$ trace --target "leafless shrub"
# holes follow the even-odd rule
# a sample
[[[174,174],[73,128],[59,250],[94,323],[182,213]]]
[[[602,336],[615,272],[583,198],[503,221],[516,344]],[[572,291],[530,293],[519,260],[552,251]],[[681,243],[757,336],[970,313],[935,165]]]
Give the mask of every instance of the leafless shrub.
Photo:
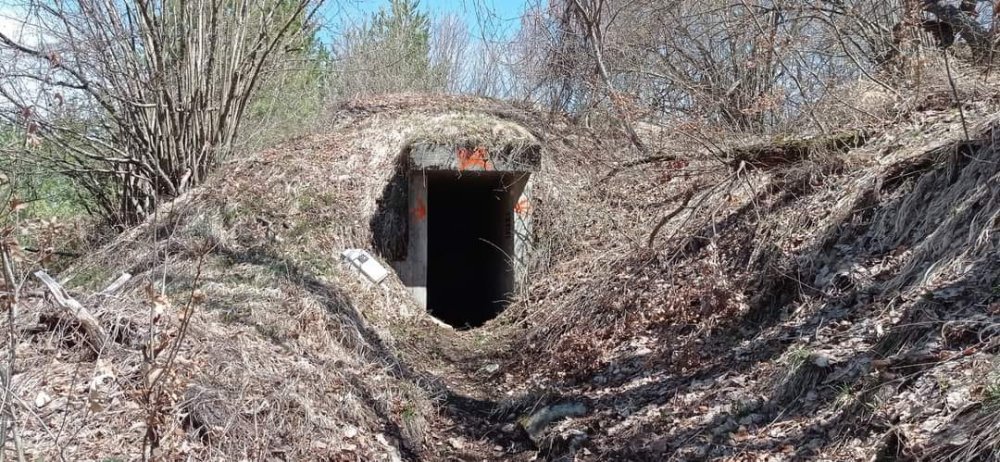
[[[828,133],[839,121],[827,121],[826,112],[832,104],[851,105],[838,90],[862,79],[894,95],[924,69],[935,67],[925,59],[962,36],[978,61],[991,52],[985,38],[987,26],[972,14],[987,14],[990,4],[964,1],[958,7],[930,0],[917,2],[856,0],[840,1],[735,1],[628,2],[611,0],[567,0],[535,5],[525,13],[520,31],[511,44],[511,73],[517,76],[522,97],[561,111],[576,113],[586,122],[603,113],[612,115],[638,147],[643,142],[630,126],[637,120],[665,126],[676,120],[703,121],[742,132],[765,133],[807,130],[814,133]],[[941,26],[957,32],[942,36]]]
[[[61,149],[53,153],[38,153],[38,160],[71,177],[92,196],[100,214],[119,225],[134,224],[152,212],[161,197],[175,197],[201,183],[212,168],[232,152],[249,102],[275,60],[311,20],[322,0],[283,2],[240,1],[235,4],[218,0],[108,3],[91,1],[47,2],[30,0],[19,7],[25,12],[23,34],[16,36],[0,34],[0,55],[5,57],[0,73],[1,118],[22,127],[32,146],[44,140]]]

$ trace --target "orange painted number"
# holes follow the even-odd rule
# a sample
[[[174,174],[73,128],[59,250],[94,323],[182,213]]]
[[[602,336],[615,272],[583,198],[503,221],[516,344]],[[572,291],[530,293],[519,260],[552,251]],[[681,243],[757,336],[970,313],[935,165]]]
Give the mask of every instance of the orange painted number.
[[[471,169],[488,170],[493,170],[492,162],[488,158],[488,154],[485,148],[481,146],[471,151],[466,148],[459,148],[457,153],[458,163],[458,167],[459,171]]]
[[[413,210],[413,216],[416,221],[420,221],[426,218],[427,214],[427,209],[422,199],[417,199],[416,204]]]
[[[525,197],[521,197],[515,205],[513,210],[520,215],[524,215],[530,212],[531,205],[529,200]]]

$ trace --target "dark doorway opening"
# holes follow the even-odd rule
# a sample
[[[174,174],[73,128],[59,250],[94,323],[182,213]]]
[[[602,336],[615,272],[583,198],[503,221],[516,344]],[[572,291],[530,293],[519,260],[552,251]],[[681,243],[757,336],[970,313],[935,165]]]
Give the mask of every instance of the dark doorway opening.
[[[512,207],[509,188],[504,185],[505,176],[497,173],[463,173],[451,171],[430,173],[427,177],[428,209],[427,307],[432,315],[456,328],[478,327],[501,312],[505,307],[512,286],[513,276],[509,258],[513,248],[510,218]]]

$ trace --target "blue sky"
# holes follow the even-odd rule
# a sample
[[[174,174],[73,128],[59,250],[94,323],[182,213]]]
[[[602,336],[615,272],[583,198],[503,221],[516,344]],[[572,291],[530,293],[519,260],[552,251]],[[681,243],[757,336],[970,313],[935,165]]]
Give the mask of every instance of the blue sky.
[[[479,38],[482,32],[481,23],[490,24],[508,38],[516,32],[520,25],[520,17],[530,0],[419,0],[419,8],[431,14],[432,19],[447,15],[456,15],[467,24],[471,38]],[[333,20],[334,24],[363,20],[382,7],[387,7],[390,0],[342,0],[341,2],[327,2],[327,17]]]

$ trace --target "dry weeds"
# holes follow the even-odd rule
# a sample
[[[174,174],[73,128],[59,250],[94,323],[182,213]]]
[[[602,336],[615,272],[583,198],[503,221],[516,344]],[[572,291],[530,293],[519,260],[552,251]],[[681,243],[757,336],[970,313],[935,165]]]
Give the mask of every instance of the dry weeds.
[[[138,451],[146,426],[136,393],[143,377],[137,346],[151,327],[149,285],[180,305],[194,289],[202,294],[176,362],[175,401],[167,404],[161,443],[165,456],[222,459],[445,459],[449,456],[528,460],[540,447],[505,429],[533,410],[564,402],[585,402],[589,414],[557,423],[557,434],[542,437],[551,458],[574,448],[583,460],[811,459],[854,460],[882,455],[980,460],[998,448],[993,433],[977,430],[996,423],[983,373],[997,354],[997,224],[1000,214],[995,106],[974,87],[961,111],[935,100],[944,89],[922,93],[930,105],[916,112],[907,98],[877,94],[865,111],[880,116],[905,106],[861,146],[808,152],[762,169],[740,168],[725,157],[733,148],[770,142],[731,138],[690,126],[663,130],[673,152],[622,160],[619,150],[628,140],[575,129],[522,108],[476,99],[404,96],[343,105],[333,114],[327,131],[233,163],[207,186],[162,208],[154,218],[64,272],[68,286],[116,332],[119,340],[96,357],[88,354],[73,323],[42,303],[21,312],[15,391],[24,416],[22,439],[32,455],[69,458],[130,457]],[[537,246],[530,279],[503,314],[480,329],[457,334],[426,319],[395,278],[374,288],[335,261],[340,248],[369,246],[378,230],[370,225],[407,142],[426,137],[433,123],[472,120],[491,134],[500,125],[544,146],[545,154],[534,184]],[[124,270],[137,277],[114,297],[92,296]],[[181,322],[177,310],[165,312],[160,329],[167,333]],[[873,126],[836,121],[846,129]],[[193,278],[203,258],[200,283]]]

